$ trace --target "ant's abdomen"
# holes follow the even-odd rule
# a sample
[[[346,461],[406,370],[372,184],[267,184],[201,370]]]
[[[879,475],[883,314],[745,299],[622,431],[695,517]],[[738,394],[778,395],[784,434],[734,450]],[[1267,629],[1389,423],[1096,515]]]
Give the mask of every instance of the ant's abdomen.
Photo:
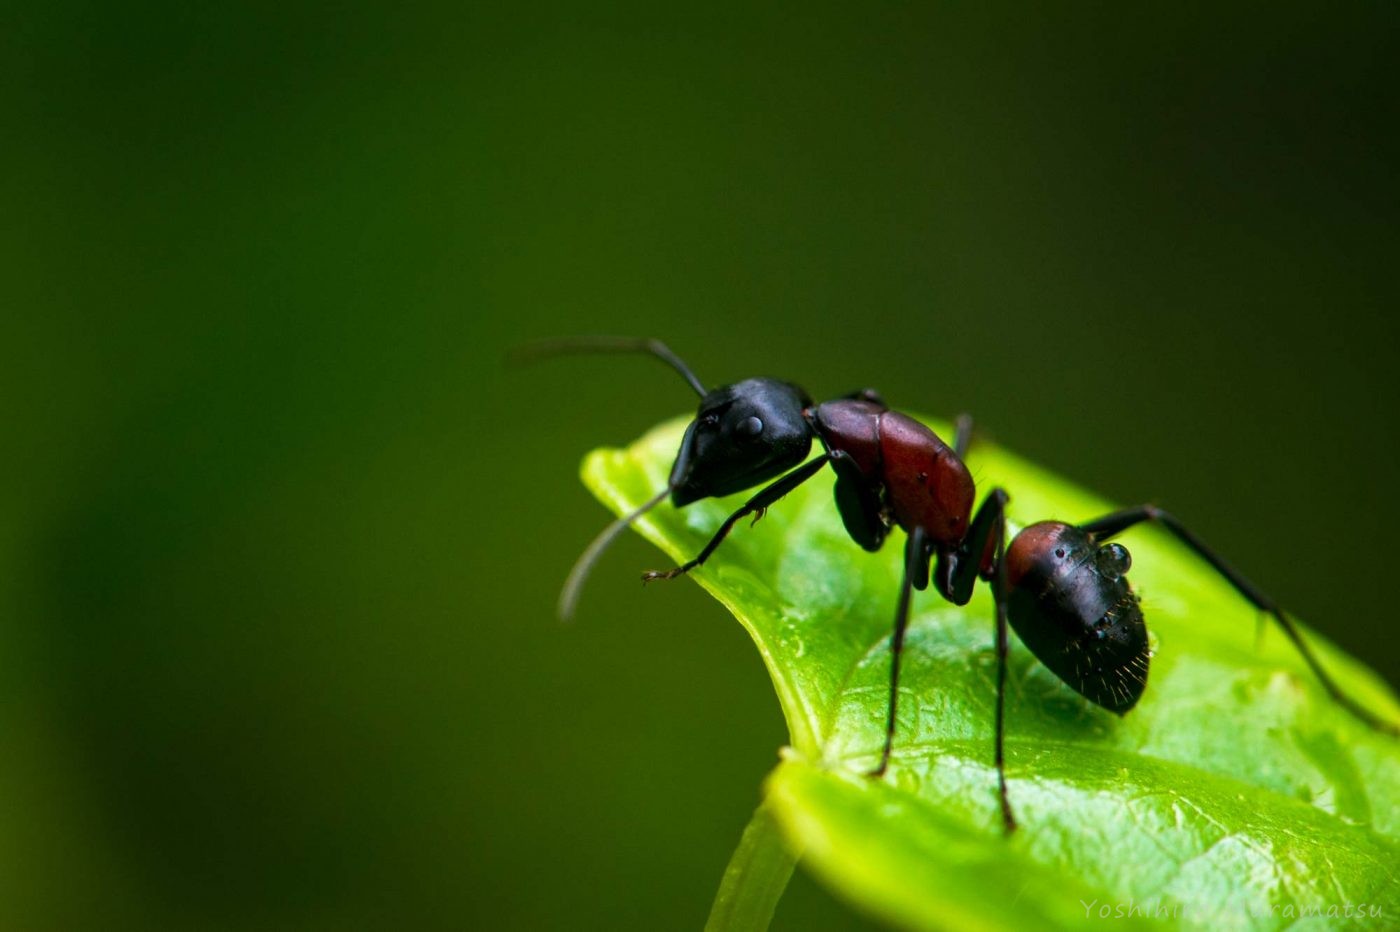
[[[1134,707],[1146,686],[1150,654],[1145,623],[1138,600],[1124,577],[1131,562],[1127,550],[1117,543],[1100,544],[1083,531],[1071,525],[1051,521],[1031,525],[1018,534],[1007,550],[1008,620],[1020,639],[1052,672],[1090,701],[1120,714]]]

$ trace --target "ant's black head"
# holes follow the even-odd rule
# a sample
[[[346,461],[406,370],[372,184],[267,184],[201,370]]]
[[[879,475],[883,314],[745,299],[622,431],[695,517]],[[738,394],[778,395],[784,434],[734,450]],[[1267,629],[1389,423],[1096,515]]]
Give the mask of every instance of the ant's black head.
[[[543,342],[521,351],[524,358],[579,353],[648,354],[673,368],[702,399],[697,416],[687,429],[666,488],[634,510],[612,522],[589,544],[571,571],[559,598],[559,617],[570,618],[583,585],[598,558],[626,527],[666,499],[668,492],[677,508],[705,497],[730,495],[775,477],[805,460],[811,446],[811,431],[802,414],[812,401],[796,386],[773,379],[751,379],[709,391],[689,367],[663,343],[654,339],[596,336]]]
[[[712,390],[703,396],[696,418],[688,428],[671,474],[672,500],[677,508],[706,497],[720,497],[740,491],[776,477],[805,460],[810,450],[811,432],[802,411],[812,403],[804,391],[792,384],[769,378],[753,378]]]

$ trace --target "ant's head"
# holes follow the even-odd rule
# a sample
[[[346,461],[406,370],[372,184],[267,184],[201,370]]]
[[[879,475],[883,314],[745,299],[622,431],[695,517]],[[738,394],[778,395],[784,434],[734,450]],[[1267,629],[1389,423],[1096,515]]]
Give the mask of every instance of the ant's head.
[[[697,416],[687,429],[671,474],[672,500],[677,508],[703,498],[729,495],[770,480],[805,460],[810,450],[812,432],[802,413],[812,402],[801,389],[789,383],[767,378],[753,378],[712,390],[702,397]]]
[[[774,379],[756,378],[708,391],[691,369],[659,340],[596,336],[548,341],[521,349],[518,359],[580,353],[648,354],[673,368],[702,399],[696,419],[688,427],[665,489],[606,527],[585,550],[572,569],[559,598],[559,617],[570,618],[584,583],[596,561],[625,528],[665,500],[668,493],[678,508],[704,497],[729,495],[771,479],[806,459],[811,443],[811,432],[802,412],[812,402],[800,388]]]

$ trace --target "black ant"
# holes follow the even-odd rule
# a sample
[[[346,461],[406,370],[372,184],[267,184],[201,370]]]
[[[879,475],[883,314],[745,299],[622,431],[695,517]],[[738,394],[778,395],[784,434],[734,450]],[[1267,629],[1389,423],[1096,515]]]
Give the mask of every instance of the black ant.
[[[994,754],[1001,811],[1007,832],[1016,828],[1006,789],[1003,748],[1008,624],[1038,659],[1070,687],[1095,704],[1121,715],[1133,708],[1145,690],[1151,655],[1144,616],[1126,575],[1132,561],[1127,548],[1109,539],[1142,522],[1158,522],[1221,575],[1243,598],[1276,621],[1332,698],[1371,728],[1396,735],[1400,728],[1373,715],[1344,694],[1325,672],[1287,614],[1175,518],[1152,504],[1121,510],[1078,526],[1049,520],[1026,526],[1007,546],[1005,510],[1009,495],[999,487],[988,492],[974,514],[975,484],[963,460],[973,434],[971,418],[959,418],[952,447],[921,423],[887,407],[877,392],[866,390],[819,404],[797,385],[772,378],[752,378],[711,390],[660,340],[593,337],[536,344],[529,354],[647,353],[672,366],[701,398],[697,415],[687,428],[665,488],[640,507],[609,525],[578,558],[560,596],[560,616],[571,616],[584,581],[600,554],[628,525],[669,496],[676,507],[769,483],[727,518],[696,557],[669,571],[644,573],[643,580],[675,578],[704,563],[742,518],[762,512],[829,464],[836,474],[835,502],[847,532],[865,551],[878,551],[895,525],[906,531],[904,574],[894,620],[888,712],[881,761],[868,775],[882,777],[889,763],[895,730],[901,656],[912,592],[932,586],[950,603],[966,605],[979,579],[990,584],[995,601],[997,673]],[[808,460],[813,438],[820,442],[823,454]]]

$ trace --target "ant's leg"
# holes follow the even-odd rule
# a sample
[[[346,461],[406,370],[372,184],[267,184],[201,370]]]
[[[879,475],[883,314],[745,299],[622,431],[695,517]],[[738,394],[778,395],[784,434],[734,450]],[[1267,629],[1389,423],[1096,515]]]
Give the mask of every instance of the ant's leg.
[[[870,402],[884,408],[888,407],[883,397],[876,389],[870,388],[865,388],[846,394],[843,398],[853,400]]]
[[[1004,554],[1006,543],[1005,507],[1009,497],[1002,488],[994,488],[985,498],[970,526],[968,536],[951,564],[951,572],[937,582],[941,594],[956,604],[966,604],[977,579],[981,576],[990,582],[995,602],[995,640],[997,664],[994,758],[998,779],[999,800],[1006,832],[1015,831],[1016,825],[1007,794],[1004,763],[1005,686],[1009,645]],[[982,560],[990,543],[993,547],[993,561],[988,571],[983,573]]]
[[[846,452],[832,450],[832,465],[837,478],[834,487],[835,501],[844,526],[852,539],[868,552],[878,552],[891,529],[882,511],[880,485],[867,479]]]
[[[833,458],[828,454],[813,459],[776,480],[754,496],[741,508],[729,516],[712,538],[695,558],[669,571],[649,571],[643,574],[643,582],[659,578],[670,579],[684,574],[704,563],[723,541],[738,521],[746,515],[762,512],[789,492],[814,475]]]
[[[1400,734],[1400,726],[1380,719],[1344,694],[1324,670],[1292,621],[1274,601],[1257,588],[1168,512],[1149,504],[1116,512],[1080,526],[1082,530],[1097,538],[1109,538],[1141,522],[1154,521],[1162,525],[1221,575],[1237,592],[1258,609],[1272,615],[1331,697],[1355,716],[1372,728],[1390,734]]]
[[[954,452],[959,459],[964,459],[970,446],[972,439],[974,424],[972,416],[964,412],[957,417],[955,424]]]
[[[910,532],[906,541],[905,556],[905,568],[891,641],[891,666],[889,699],[885,738],[879,765],[867,775],[877,777],[884,775],[889,762],[896,725],[898,685],[904,639],[909,616],[914,577],[919,573],[922,565],[925,561],[925,533],[922,527],[916,527]]]
[[[981,571],[993,567],[985,563],[989,544],[998,525],[1004,523],[1004,510],[1009,497],[1002,488],[994,488],[986,497],[973,518],[963,542],[956,550],[941,551],[934,576],[935,588],[949,601],[956,605],[967,605],[979,576],[990,578]]]
[[[1004,514],[1005,493],[998,489],[993,494],[1000,494],[995,533],[995,560],[991,585],[994,597],[996,620],[997,686],[995,722],[995,751],[994,756],[998,779],[999,800],[1006,832],[1011,833],[1017,828],[1007,794],[1004,760],[1005,687],[1008,657],[1008,623],[1006,603],[1006,569],[1005,564],[1006,528]]]

